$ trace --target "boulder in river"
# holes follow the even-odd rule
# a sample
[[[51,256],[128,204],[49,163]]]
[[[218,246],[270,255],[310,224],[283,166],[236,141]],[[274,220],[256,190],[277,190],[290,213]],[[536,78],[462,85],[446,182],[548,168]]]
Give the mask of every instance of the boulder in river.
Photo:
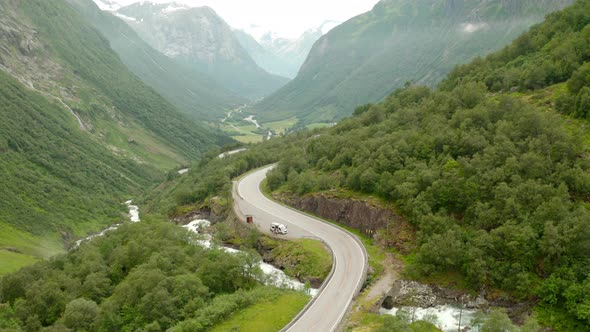
[[[389,310],[395,307],[404,307],[409,306],[413,307],[428,308],[445,305],[451,305],[460,306],[467,308],[480,310],[489,308],[490,304],[482,294],[475,296],[459,291],[444,288],[439,286],[423,284],[416,281],[404,280],[397,280],[391,289],[385,296],[382,303],[382,307]]]

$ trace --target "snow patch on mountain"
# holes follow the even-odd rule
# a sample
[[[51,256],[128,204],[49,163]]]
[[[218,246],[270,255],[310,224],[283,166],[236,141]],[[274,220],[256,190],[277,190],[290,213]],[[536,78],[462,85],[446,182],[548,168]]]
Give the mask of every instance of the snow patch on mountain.
[[[326,21],[317,27],[311,28],[304,32],[302,36],[294,37],[285,36],[266,27],[254,24],[239,29],[250,35],[261,45],[272,45],[294,43],[303,36],[311,33],[319,32],[322,36],[337,26],[341,24],[341,22],[335,21]]]
[[[123,14],[121,14],[117,12],[113,12],[114,15],[118,17],[124,19],[122,20],[133,21],[137,21],[137,19],[133,17],[128,16]]]
[[[241,30],[252,36],[258,43],[261,43],[263,39],[271,38],[270,39],[278,38],[277,34],[264,27],[254,24],[252,24],[242,29]]]
[[[106,11],[115,11],[124,6],[122,5],[116,1],[110,0],[94,0],[95,3],[101,10]]]
[[[169,2],[168,6],[162,9],[162,12],[166,14],[172,13],[177,11],[182,10],[190,9],[190,7],[185,5],[174,2],[170,3]]]
[[[151,6],[159,8],[162,14],[169,14],[177,11],[182,10],[190,9],[192,7],[176,2],[162,3],[158,3],[150,1],[137,1],[130,4],[129,5],[129,1],[123,2],[119,2],[116,0],[93,0],[96,4],[101,10],[106,11],[115,12],[124,7],[136,4],[140,6]],[[136,21],[137,19],[117,13],[115,15],[126,20],[131,20]]]

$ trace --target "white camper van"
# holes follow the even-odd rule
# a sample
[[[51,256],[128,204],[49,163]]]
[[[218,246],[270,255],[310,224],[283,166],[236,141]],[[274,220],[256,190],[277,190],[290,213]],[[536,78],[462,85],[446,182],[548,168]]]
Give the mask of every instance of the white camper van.
[[[274,234],[283,235],[287,234],[287,228],[285,225],[278,223],[272,223],[270,227],[270,231]]]

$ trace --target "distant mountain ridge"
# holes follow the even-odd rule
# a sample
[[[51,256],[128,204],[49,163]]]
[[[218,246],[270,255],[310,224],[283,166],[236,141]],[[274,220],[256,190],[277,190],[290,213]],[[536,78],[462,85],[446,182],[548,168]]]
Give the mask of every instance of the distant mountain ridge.
[[[280,90],[253,107],[263,121],[271,121],[297,116],[302,123],[331,122],[351,114],[355,106],[371,102],[377,102],[408,81],[435,86],[456,64],[464,63],[476,56],[486,54],[507,44],[532,25],[541,21],[545,14],[571,4],[572,0],[550,0],[536,1],[502,0],[461,1],[449,0],[382,0],[369,12],[358,16],[333,29],[316,43],[296,78]]]
[[[274,35],[271,31],[265,32],[258,36],[256,36],[246,30],[233,30],[241,44],[253,58],[259,66],[272,73],[291,78],[295,77],[307,57],[315,42],[321,38],[328,31],[339,23],[334,21],[327,21],[316,28],[309,29],[296,39],[291,39]]]
[[[140,2],[125,7],[119,8],[115,14],[128,19],[124,20],[150,45],[162,53],[184,64],[205,73],[223,86],[240,95],[253,99],[257,99],[272,93],[286,83],[288,79],[268,73],[260,68],[238,41],[228,24],[209,7],[189,7],[173,3],[161,4],[156,4],[148,2]]]
[[[156,50],[145,42],[124,20],[129,17],[113,17],[118,13],[111,11],[102,11],[90,0],[67,0],[109,40],[110,45],[130,70],[184,113],[196,119],[211,121],[224,116],[226,110],[246,102],[246,98],[241,97],[222,86],[209,76],[202,72],[168,57]],[[110,4],[113,8],[118,5]]]

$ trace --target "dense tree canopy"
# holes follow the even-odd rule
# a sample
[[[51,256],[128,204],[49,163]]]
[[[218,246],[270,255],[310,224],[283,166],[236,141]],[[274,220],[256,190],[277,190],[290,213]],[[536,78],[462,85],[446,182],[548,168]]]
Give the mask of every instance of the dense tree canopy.
[[[253,264],[257,258],[248,254],[230,254],[220,250],[208,250],[191,244],[191,235],[184,229],[172,224],[147,221],[122,227],[118,230],[81,246],[68,254],[26,268],[0,279],[0,321],[0,329],[36,331],[45,326],[66,327],[74,331],[163,331],[184,321],[194,327],[189,331],[203,331],[224,319],[230,314],[263,299],[271,299],[280,294],[281,290],[259,286],[260,269]]]
[[[541,113],[511,97],[483,98],[477,85],[468,84],[449,92],[441,91],[424,94],[422,88],[411,88],[397,92],[386,102],[342,123],[327,133],[310,141],[304,149],[292,150],[289,158],[283,159],[269,178],[269,185],[274,189],[283,184],[298,194],[339,187],[380,196],[393,202],[419,229],[419,247],[414,268],[416,273],[425,274],[450,270],[460,270],[474,286],[491,286],[503,288],[525,296],[544,278],[564,269],[572,272],[578,282],[584,282],[590,250],[589,215],[583,201],[590,196],[589,164],[578,141],[561,128],[555,115]],[[563,299],[564,289],[558,289],[551,296],[574,303],[580,299]]]

